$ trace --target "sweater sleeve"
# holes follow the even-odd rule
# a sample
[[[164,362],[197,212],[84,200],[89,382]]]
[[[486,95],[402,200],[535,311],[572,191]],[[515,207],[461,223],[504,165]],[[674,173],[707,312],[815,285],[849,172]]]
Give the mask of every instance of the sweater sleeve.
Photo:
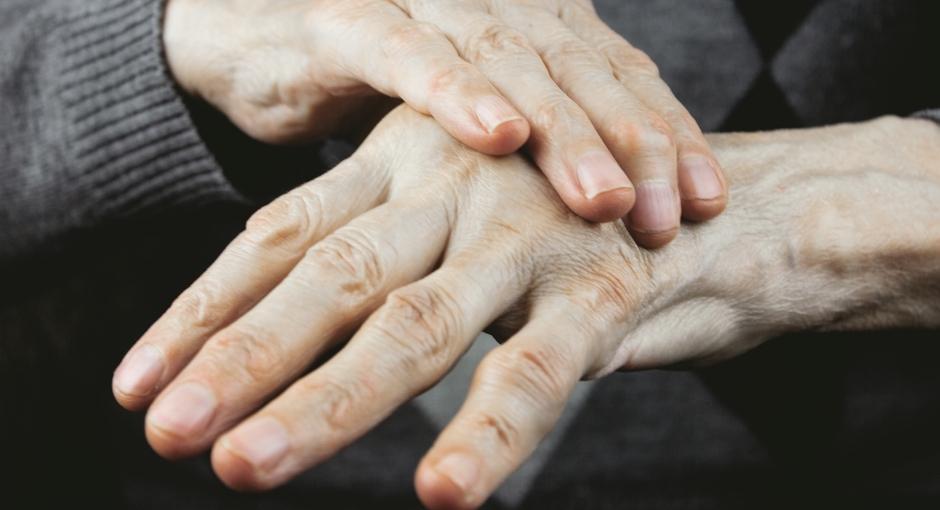
[[[933,120],[940,123],[940,109],[934,109],[932,110],[928,110],[919,112],[913,115],[916,117],[928,119]]]
[[[213,201],[243,201],[201,139],[164,62],[161,37],[162,0],[3,0],[0,4],[0,118],[0,262],[23,257],[54,247],[75,233],[115,219],[148,214],[170,207],[194,207]]]

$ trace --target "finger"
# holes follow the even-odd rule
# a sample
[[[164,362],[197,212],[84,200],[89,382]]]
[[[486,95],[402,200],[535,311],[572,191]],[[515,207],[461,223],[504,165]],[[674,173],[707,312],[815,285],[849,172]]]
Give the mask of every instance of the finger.
[[[350,68],[368,84],[383,93],[399,97],[418,111],[431,115],[453,136],[474,149],[491,155],[504,155],[518,150],[529,137],[529,125],[518,111],[501,95],[478,69],[461,58],[449,40],[432,25],[410,19],[403,11],[391,4],[382,2],[372,6],[368,16],[357,13],[349,13],[361,20],[356,27],[359,38],[344,46],[344,52],[340,57],[345,68]],[[339,37],[348,39],[348,33],[340,33]]]
[[[326,174],[280,198],[258,211],[248,222],[246,230],[229,245],[215,263],[187,289],[130,350],[114,374],[113,393],[120,404],[129,409],[140,409],[146,406],[162,387],[176,376],[210,336],[249,309],[270,291],[291,269],[311,245],[350,220],[384,200],[388,179],[381,168],[361,163],[355,156]]]
[[[680,222],[680,206],[676,168],[676,146],[672,129],[667,122],[616,79],[606,58],[577,36],[555,15],[543,9],[519,7],[504,14],[510,23],[528,27],[524,32],[541,56],[553,78],[566,93],[583,108],[618,161],[625,169],[636,187],[636,204],[629,214],[629,225],[638,244],[653,248],[661,246],[676,237]]]
[[[454,43],[463,57],[480,69],[501,92],[521,111],[533,129],[529,147],[533,157],[562,199],[576,213],[591,221],[609,221],[621,218],[633,206],[634,198],[633,186],[621,167],[613,157],[582,108],[562,91],[551,77],[542,60],[525,36],[493,16],[460,2],[442,1],[416,3],[411,15],[439,26]]]
[[[387,293],[428,273],[440,257],[447,240],[449,215],[444,209],[426,204],[389,202],[362,215],[313,246],[286,279],[246,314],[212,337],[193,360],[154,402],[147,417],[147,438],[157,452],[168,457],[177,457],[198,452],[208,447],[217,436],[239,419],[253,411],[273,392],[293,380],[319,355],[379,306]]]
[[[415,484],[420,499],[430,509],[477,508],[528,457],[557,421],[575,385],[586,372],[590,357],[590,348],[597,340],[581,324],[585,317],[576,319],[564,310],[553,310],[549,313],[536,313],[529,323],[506,343],[486,356],[477,369],[464,405],[421,462],[416,473]]]
[[[573,5],[566,5],[561,16],[583,40],[603,53],[611,64],[618,79],[651,109],[659,113],[667,122],[673,131],[678,149],[678,182],[682,204],[683,215],[688,219],[695,221],[707,220],[721,213],[727,204],[727,185],[721,168],[697,123],[660,77],[656,66],[646,54],[631,45],[589,10]]]
[[[525,286],[524,276],[504,270],[512,262],[505,257],[497,263],[451,263],[423,280],[392,293],[383,307],[373,314],[347,346],[325,365],[295,384],[260,412],[221,438],[214,446],[212,460],[216,471],[224,482],[233,488],[264,489],[283,483],[301,471],[326,459],[373,427],[404,402],[426,389],[442,377],[466,350],[477,335],[522,293]]]

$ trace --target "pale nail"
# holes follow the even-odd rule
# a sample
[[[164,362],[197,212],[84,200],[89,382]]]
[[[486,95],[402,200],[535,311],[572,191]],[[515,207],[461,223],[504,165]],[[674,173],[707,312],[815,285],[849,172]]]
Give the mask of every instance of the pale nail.
[[[251,464],[257,469],[268,470],[276,466],[288,451],[289,445],[287,432],[280,422],[271,417],[260,417],[240,427],[224,438],[222,444],[233,453]]]
[[[632,227],[641,232],[648,233],[658,233],[667,232],[678,227],[680,219],[680,205],[675,191],[667,181],[651,180],[638,183],[636,187],[636,205],[630,215],[630,223]]]
[[[583,156],[578,160],[577,173],[580,184],[585,195],[588,199],[592,199],[603,193],[621,189],[630,189],[632,186],[630,181],[614,158],[608,153],[601,151],[594,151]]]
[[[684,190],[687,198],[691,198],[703,200],[711,200],[723,196],[725,192],[718,175],[718,171],[715,167],[707,158],[699,156],[690,156],[682,160],[681,167],[682,171],[687,175],[691,185],[691,189]]]
[[[162,399],[158,403],[149,416],[149,421],[153,426],[178,435],[194,435],[203,432],[209,424],[216,407],[216,398],[210,390],[200,383],[188,382],[174,388]]]
[[[501,126],[509,122],[523,119],[512,106],[503,99],[497,96],[487,96],[478,100],[475,108],[477,117],[480,122],[488,133],[492,134]]]
[[[472,456],[462,453],[451,453],[436,465],[436,470],[441,474],[447,477],[467,495],[472,492],[479,478],[480,472],[479,464]]]
[[[158,348],[150,345],[143,345],[132,351],[129,355],[120,365],[116,371],[113,379],[115,387],[120,393],[131,396],[149,396],[154,390],[163,374],[165,366],[164,356]]]

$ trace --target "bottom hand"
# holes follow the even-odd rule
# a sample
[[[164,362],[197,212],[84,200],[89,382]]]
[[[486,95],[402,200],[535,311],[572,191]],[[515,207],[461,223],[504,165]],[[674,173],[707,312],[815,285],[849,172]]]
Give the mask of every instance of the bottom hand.
[[[268,489],[323,461],[365,433],[402,404],[438,381],[487,325],[504,344],[488,355],[478,368],[465,404],[420,464],[416,480],[419,495],[430,508],[475,508],[528,456],[557,420],[576,381],[614,371],[722,359],[750,348],[766,336],[800,321],[800,327],[823,324],[833,309],[813,313],[815,303],[831,303],[830,272],[816,267],[813,256],[826,246],[795,241],[812,225],[804,213],[823,192],[855,205],[851,198],[871,184],[832,177],[857,162],[849,158],[833,159],[818,178],[790,169],[788,140],[808,151],[826,132],[713,138],[738,185],[757,197],[712,223],[685,230],[673,245],[653,253],[638,249],[621,224],[591,225],[569,213],[536,169],[519,157],[494,159],[472,152],[451,139],[431,121],[403,107],[387,117],[353,157],[334,170],[261,209],[215,263],[136,344],[115,375],[115,396],[129,409],[145,407],[158,392],[147,417],[147,439],[160,454],[171,458],[194,454],[211,447],[214,469],[227,484],[240,489]],[[937,188],[907,188],[909,201],[937,202]],[[307,375],[307,367],[345,340],[342,350]],[[858,131],[874,141],[881,127]],[[835,145],[852,136],[848,131],[829,140]],[[795,278],[793,274],[813,270],[813,280]],[[779,305],[801,295],[807,303]],[[805,187],[783,195],[781,186]],[[872,297],[855,293],[856,303]]]

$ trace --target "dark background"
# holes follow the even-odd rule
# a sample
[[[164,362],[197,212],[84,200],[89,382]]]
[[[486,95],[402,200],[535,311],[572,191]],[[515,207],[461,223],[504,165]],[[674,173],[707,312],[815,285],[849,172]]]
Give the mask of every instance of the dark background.
[[[728,508],[843,505],[940,508],[940,372],[936,367],[940,348],[937,332],[892,331],[873,334],[801,334],[778,339],[736,360],[701,372],[655,372],[616,375],[598,383],[587,405],[523,502],[525,508]],[[411,471],[437,431],[407,406],[357,446],[292,485],[265,496],[241,496],[222,488],[203,459],[173,464],[157,458],[144,442],[141,416],[120,411],[110,395],[110,375],[127,348],[236,233],[249,211],[227,205],[133,221],[79,234],[68,250],[19,262],[0,270],[0,435],[6,474],[1,482],[12,508],[88,503],[100,508],[411,508],[417,504],[411,489]],[[936,2],[843,0],[774,2],[719,0],[598,0],[604,18],[657,61],[666,80],[706,130],[749,130],[807,126],[861,120],[888,113],[904,115],[940,104],[936,66],[940,20]],[[259,171],[283,176],[267,195],[313,172],[309,149],[276,150],[244,139],[200,107],[193,106],[211,144],[223,148],[225,166],[234,176]]]

